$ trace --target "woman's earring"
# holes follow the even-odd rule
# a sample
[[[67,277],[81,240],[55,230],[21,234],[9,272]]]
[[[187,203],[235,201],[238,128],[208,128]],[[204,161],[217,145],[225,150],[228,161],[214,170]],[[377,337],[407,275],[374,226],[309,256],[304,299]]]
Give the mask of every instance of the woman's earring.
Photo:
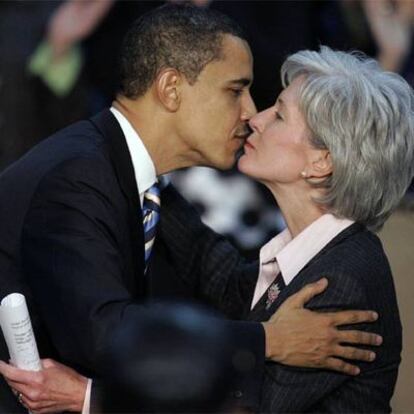
[[[300,174],[302,178],[307,178],[307,174],[306,171],[302,171]]]

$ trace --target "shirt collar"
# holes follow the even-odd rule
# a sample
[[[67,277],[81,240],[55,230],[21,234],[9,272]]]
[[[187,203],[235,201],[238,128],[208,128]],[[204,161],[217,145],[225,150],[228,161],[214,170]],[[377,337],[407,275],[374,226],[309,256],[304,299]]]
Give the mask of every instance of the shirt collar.
[[[144,193],[157,181],[155,166],[149,154],[137,132],[132,126],[125,116],[119,111],[113,107],[109,108],[119,123],[126,140],[126,141],[133,165],[135,177],[138,188],[141,204],[142,207]]]
[[[315,256],[333,239],[341,232],[354,223],[354,221],[347,219],[338,218],[331,214],[325,214],[312,223],[293,239],[288,229],[285,230],[262,247],[260,251],[260,260],[261,266],[275,258],[285,283],[287,286],[293,279],[306,265]]]

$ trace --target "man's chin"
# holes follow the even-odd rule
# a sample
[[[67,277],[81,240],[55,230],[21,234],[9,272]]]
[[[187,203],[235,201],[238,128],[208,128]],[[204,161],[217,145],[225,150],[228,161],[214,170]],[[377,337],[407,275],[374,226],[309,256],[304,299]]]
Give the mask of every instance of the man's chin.
[[[242,146],[240,149],[236,151],[231,158],[230,158],[225,162],[223,162],[222,166],[219,167],[219,169],[223,170],[227,170],[231,169],[238,168],[238,163],[240,159],[244,154],[244,151]]]
[[[210,158],[209,162],[204,163],[202,165],[224,171],[233,169],[236,165],[239,159],[243,154],[243,150],[239,150],[236,152],[231,152],[233,153],[228,152],[225,154],[221,154],[221,157]]]
[[[230,161],[232,162],[227,162],[222,164],[218,167],[217,167],[219,170],[226,171],[233,169],[236,165],[236,160],[234,159]]]
[[[237,160],[236,154],[235,154],[231,157],[226,157],[226,158],[216,162],[214,166],[214,168],[224,171],[230,170],[234,168],[236,166]]]

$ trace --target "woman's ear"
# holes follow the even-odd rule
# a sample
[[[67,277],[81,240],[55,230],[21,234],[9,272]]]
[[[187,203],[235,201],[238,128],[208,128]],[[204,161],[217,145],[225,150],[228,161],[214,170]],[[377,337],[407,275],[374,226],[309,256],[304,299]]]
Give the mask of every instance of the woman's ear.
[[[176,112],[180,105],[180,91],[182,80],[182,76],[176,69],[170,68],[166,68],[161,71],[158,75],[155,81],[155,87],[156,95],[159,101],[168,111],[172,112]]]
[[[329,150],[316,150],[310,167],[308,171],[308,178],[325,178],[331,175],[333,171],[332,159]]]

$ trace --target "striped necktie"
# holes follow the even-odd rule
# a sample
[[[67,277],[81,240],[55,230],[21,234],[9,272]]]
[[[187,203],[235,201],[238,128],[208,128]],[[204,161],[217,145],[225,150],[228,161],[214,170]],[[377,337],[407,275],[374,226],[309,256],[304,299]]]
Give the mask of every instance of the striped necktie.
[[[147,266],[155,239],[156,229],[160,216],[160,190],[157,182],[152,186],[144,193],[143,208],[143,224],[144,230],[145,252],[145,262]]]

